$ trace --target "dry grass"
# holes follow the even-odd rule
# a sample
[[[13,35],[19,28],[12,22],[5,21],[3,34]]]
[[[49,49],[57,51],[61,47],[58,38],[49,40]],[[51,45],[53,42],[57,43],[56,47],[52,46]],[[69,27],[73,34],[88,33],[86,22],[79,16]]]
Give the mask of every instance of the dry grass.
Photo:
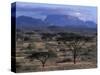
[[[17,69],[17,72],[31,72],[44,71],[50,71],[61,70],[65,70],[78,69],[83,69],[96,68],[97,67],[96,63],[88,62],[77,62],[76,64],[72,64],[74,63],[72,62],[68,63],[59,63],[55,65],[54,64],[52,65],[48,64],[50,65],[46,64],[44,68],[41,66],[41,64],[36,65],[32,64],[26,64],[20,65],[23,66],[19,68],[21,69]]]

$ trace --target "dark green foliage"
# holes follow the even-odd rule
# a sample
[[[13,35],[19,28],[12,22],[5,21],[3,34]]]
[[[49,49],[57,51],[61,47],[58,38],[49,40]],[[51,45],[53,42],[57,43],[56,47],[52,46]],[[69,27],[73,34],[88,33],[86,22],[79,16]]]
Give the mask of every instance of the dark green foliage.
[[[29,41],[30,40],[29,36],[25,36],[23,37],[24,41]]]
[[[67,41],[71,41],[75,40],[76,41],[81,40],[88,41],[92,40],[92,37],[84,36],[74,33],[58,33],[60,36],[61,37],[57,37],[56,40],[59,41],[64,41],[62,42]]]
[[[41,38],[44,40],[53,40],[51,39],[57,35],[54,33],[41,33],[42,38],[41,36]]]
[[[27,32],[24,34],[30,35],[34,35],[34,32]]]

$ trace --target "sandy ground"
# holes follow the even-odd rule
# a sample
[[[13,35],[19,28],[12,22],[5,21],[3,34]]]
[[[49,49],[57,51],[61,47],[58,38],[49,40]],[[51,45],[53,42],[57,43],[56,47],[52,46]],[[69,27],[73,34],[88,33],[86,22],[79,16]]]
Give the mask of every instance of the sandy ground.
[[[33,65],[32,67],[32,64],[29,64],[25,65],[27,64],[23,65],[23,68],[19,70],[16,71],[19,72],[32,72],[45,71],[49,71],[62,70],[67,70],[80,69],[85,69],[96,68],[97,67],[96,63],[88,62],[78,62],[75,64],[73,62],[69,62],[65,63],[59,63],[55,65],[45,65],[44,69],[41,65],[39,65],[36,67],[35,65],[35,69]]]

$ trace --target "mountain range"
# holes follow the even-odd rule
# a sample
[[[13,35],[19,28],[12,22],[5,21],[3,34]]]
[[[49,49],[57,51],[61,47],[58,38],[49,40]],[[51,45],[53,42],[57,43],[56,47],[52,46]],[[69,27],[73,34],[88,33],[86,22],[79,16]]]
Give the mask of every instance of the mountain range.
[[[32,17],[26,16],[20,16],[16,18],[16,24],[19,29],[22,25],[24,27],[22,28],[35,29],[40,29],[44,28],[42,29],[47,28],[51,30],[56,30],[54,29],[58,30],[56,29],[61,30],[65,29],[63,30],[70,29],[77,29],[75,30],[79,29],[80,29],[80,30],[85,28],[86,29],[95,29],[96,31],[96,23],[92,21],[85,21],[81,20],[78,18],[73,16],[67,15],[48,15],[44,20],[38,19]]]

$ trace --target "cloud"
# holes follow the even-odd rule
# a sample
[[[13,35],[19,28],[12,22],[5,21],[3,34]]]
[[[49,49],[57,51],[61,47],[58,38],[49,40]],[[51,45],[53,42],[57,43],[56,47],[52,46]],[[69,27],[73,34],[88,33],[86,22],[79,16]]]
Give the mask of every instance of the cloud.
[[[22,3],[18,2],[17,4],[16,11],[18,16],[22,15],[29,16],[37,18],[39,18],[39,17],[43,19],[46,18],[47,15],[55,14],[62,15],[70,15],[80,18],[82,20],[86,21],[87,20],[91,20],[96,21],[97,14],[96,11],[97,9],[94,7],[81,6],[77,6],[65,5],[61,5],[47,4],[32,3]]]
[[[69,15],[77,17],[82,20],[84,21],[88,21],[87,20],[96,22],[97,21],[96,16],[92,16],[92,14],[89,15],[88,13],[85,13],[73,11],[74,12],[70,12]]]

